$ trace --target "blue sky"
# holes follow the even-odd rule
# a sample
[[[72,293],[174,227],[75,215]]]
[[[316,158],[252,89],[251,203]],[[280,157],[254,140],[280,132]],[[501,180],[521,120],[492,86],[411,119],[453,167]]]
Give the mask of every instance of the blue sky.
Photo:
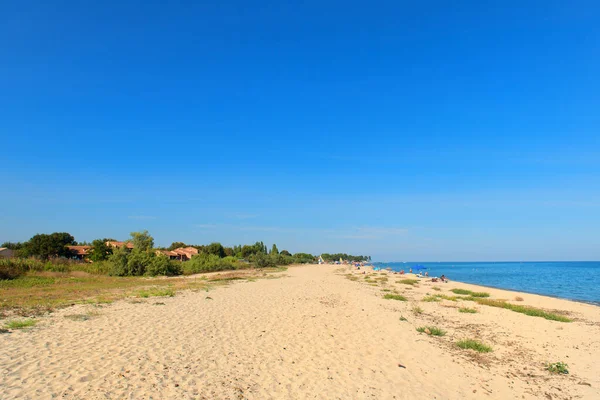
[[[240,244],[260,240],[292,251],[368,253],[378,260],[600,260],[600,97],[600,6],[594,1],[420,2],[388,1],[371,2],[323,1],[254,3],[226,0],[218,2],[150,2],[0,1],[0,169],[3,179],[0,200],[0,240],[21,241],[41,232],[68,231],[81,241],[104,237],[126,238],[132,230],[148,229],[161,246],[171,242]]]

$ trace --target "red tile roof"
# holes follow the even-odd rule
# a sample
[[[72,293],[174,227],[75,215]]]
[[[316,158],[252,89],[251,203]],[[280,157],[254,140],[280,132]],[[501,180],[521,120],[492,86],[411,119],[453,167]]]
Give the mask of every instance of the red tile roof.
[[[86,255],[88,254],[88,250],[92,247],[90,246],[66,246],[71,252],[77,255]]]

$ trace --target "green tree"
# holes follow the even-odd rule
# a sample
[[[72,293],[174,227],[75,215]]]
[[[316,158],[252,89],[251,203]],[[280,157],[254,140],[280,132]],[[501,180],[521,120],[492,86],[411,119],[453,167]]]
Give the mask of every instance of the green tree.
[[[278,248],[277,248],[276,244],[273,244],[270,254],[274,256],[279,254]]]
[[[146,275],[154,276],[161,275],[169,276],[180,275],[182,272],[182,266],[180,262],[168,260],[170,259],[164,255],[153,256],[150,262],[146,267]]]
[[[187,247],[187,245],[185,243],[181,242],[173,242],[168,248],[168,250],[173,250],[178,248]]]
[[[205,253],[219,256],[221,258],[225,257],[225,252],[224,248],[221,244],[217,242],[214,242],[205,247],[204,252]]]
[[[153,237],[149,234],[147,230],[140,232],[132,232],[131,235],[133,244],[135,249],[142,251],[151,251],[154,246],[154,241]]]
[[[106,245],[107,239],[97,239],[92,242],[91,247],[88,258],[95,262],[107,260],[113,252],[111,247]]]
[[[282,250],[280,253],[281,255],[286,256],[292,256],[292,255],[289,251],[285,250]]]
[[[38,234],[32,237],[25,245],[21,251],[23,256],[34,256],[46,260],[51,257],[70,257],[71,255],[69,250],[64,246],[77,244],[73,236],[65,232],[57,232],[50,234]]]

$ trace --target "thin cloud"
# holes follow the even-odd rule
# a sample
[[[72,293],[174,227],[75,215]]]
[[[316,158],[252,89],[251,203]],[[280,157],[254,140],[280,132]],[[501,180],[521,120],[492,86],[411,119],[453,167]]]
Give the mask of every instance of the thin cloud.
[[[229,218],[236,219],[251,219],[256,218],[260,215],[257,214],[243,213],[229,213],[231,214],[227,214],[228,219]]]
[[[196,224],[195,227],[205,229],[212,229],[217,228],[217,225],[213,224]]]

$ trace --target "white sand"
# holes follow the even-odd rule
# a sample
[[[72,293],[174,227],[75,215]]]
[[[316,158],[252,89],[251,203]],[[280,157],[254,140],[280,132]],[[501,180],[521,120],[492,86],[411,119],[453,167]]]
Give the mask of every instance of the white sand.
[[[452,287],[473,288],[490,292],[493,298],[513,299],[516,293],[457,283],[437,284],[422,282],[417,289],[394,283],[399,276],[390,274],[387,288],[395,288],[412,300],[407,302],[382,299],[382,288],[367,285],[360,274],[357,282],[346,279],[335,266],[290,267],[283,278],[236,283],[210,292],[180,292],[173,298],[149,298],[138,304],[127,300],[98,308],[91,305],[70,307],[44,317],[34,329],[0,335],[0,399],[44,399],[57,398],[82,399],[190,399],[195,398],[218,399],[482,399],[540,398],[545,399],[600,399],[600,307],[526,294],[524,304],[569,311],[576,322],[561,323],[467,302],[416,303],[428,292],[449,294]],[[456,348],[454,342],[465,337],[477,338],[494,347],[494,352],[482,355]],[[569,364],[571,374],[564,376],[550,375],[543,367],[548,362],[563,361]],[[446,336],[438,338],[416,332],[415,327],[424,325],[436,325],[448,331]],[[71,321],[65,315],[84,313],[92,309],[101,314],[87,321]],[[456,307],[466,304],[479,310],[479,314],[461,314]],[[414,303],[423,308],[424,314],[416,316],[410,311]],[[442,292],[432,292],[431,286],[441,286]],[[400,321],[401,314],[409,321]]]

